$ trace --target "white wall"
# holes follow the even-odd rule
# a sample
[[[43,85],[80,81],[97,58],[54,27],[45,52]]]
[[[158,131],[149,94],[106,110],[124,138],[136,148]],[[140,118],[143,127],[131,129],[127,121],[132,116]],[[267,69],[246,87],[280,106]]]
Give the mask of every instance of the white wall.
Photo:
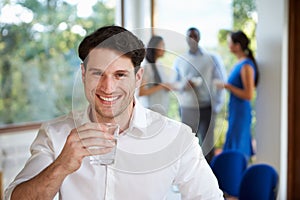
[[[0,172],[3,176],[2,185],[3,192],[10,182],[12,182],[15,177],[24,166],[26,161],[30,157],[30,152],[29,148],[35,137],[38,131],[39,130],[28,130],[26,131],[22,131],[11,133],[4,134],[4,133],[0,134]],[[0,194],[0,200],[2,195]]]
[[[257,39],[257,58],[261,76],[259,85],[256,105],[257,123],[256,127],[257,153],[257,163],[268,163],[274,166],[279,173],[280,178],[279,199],[286,199],[287,165],[287,67],[287,33],[288,27],[287,0],[257,0],[258,14]]]

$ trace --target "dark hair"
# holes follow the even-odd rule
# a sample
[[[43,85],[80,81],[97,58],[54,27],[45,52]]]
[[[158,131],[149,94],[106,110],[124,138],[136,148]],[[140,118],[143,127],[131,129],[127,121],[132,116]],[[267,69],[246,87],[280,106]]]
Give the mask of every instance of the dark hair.
[[[78,48],[79,57],[83,62],[85,67],[88,60],[88,55],[92,49],[97,48],[106,48],[110,49],[115,50],[123,54],[130,59],[134,66],[136,73],[140,67],[140,65],[143,60],[145,56],[145,50],[143,42],[137,38],[134,34],[122,27],[113,25],[109,26],[102,27],[98,29],[94,32],[84,38],[80,44]]]
[[[198,35],[200,40],[201,36],[199,29],[198,29],[195,27],[191,27],[187,30],[187,34],[188,36],[189,32],[193,31],[197,32]]]
[[[155,58],[156,60],[155,56],[157,49],[158,44],[162,41],[163,41],[163,38],[159,36],[152,36],[147,46],[146,53],[146,60],[150,63],[155,63]]]
[[[230,34],[232,42],[236,44],[237,43],[239,43],[243,51],[244,51],[248,58],[249,58],[253,61],[255,69],[255,86],[257,86],[259,78],[259,73],[257,63],[253,55],[252,51],[249,47],[250,41],[246,35],[243,31],[239,30],[240,31],[232,32]]]

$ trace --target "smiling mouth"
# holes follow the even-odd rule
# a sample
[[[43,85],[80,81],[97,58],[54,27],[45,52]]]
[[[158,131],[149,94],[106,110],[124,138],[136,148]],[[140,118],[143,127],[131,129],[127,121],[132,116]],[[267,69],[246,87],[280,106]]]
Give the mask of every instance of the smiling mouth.
[[[111,97],[107,97],[99,95],[97,95],[97,96],[102,103],[105,104],[110,104],[110,105],[114,103],[118,98],[118,96]]]
[[[115,101],[118,97],[107,97],[99,96],[99,98],[105,101],[111,102]]]

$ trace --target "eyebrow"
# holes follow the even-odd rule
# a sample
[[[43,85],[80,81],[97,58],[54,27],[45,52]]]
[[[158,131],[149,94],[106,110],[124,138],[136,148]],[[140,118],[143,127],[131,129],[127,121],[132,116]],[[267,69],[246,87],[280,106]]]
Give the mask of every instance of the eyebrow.
[[[87,70],[89,71],[97,71],[102,73],[105,72],[101,69],[94,67],[92,67]],[[130,70],[117,70],[113,73],[130,73],[131,69]],[[134,69],[135,68],[132,69],[133,71]]]
[[[103,70],[95,67],[88,67],[88,71],[101,71]]]

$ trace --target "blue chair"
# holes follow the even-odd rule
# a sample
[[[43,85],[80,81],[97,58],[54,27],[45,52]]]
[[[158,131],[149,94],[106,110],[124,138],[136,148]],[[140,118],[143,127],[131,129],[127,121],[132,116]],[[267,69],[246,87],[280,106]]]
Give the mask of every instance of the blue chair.
[[[251,166],[245,171],[245,172],[241,181],[239,197],[239,200],[275,200],[277,196],[278,190],[278,175],[275,169],[271,166],[267,164],[255,164]]]
[[[239,194],[240,182],[245,171],[247,167],[247,160],[245,156],[240,152],[232,150],[228,151],[226,151],[221,153],[213,158],[210,164],[211,167],[218,181],[220,189],[222,190],[225,196],[231,196],[238,197]]]

